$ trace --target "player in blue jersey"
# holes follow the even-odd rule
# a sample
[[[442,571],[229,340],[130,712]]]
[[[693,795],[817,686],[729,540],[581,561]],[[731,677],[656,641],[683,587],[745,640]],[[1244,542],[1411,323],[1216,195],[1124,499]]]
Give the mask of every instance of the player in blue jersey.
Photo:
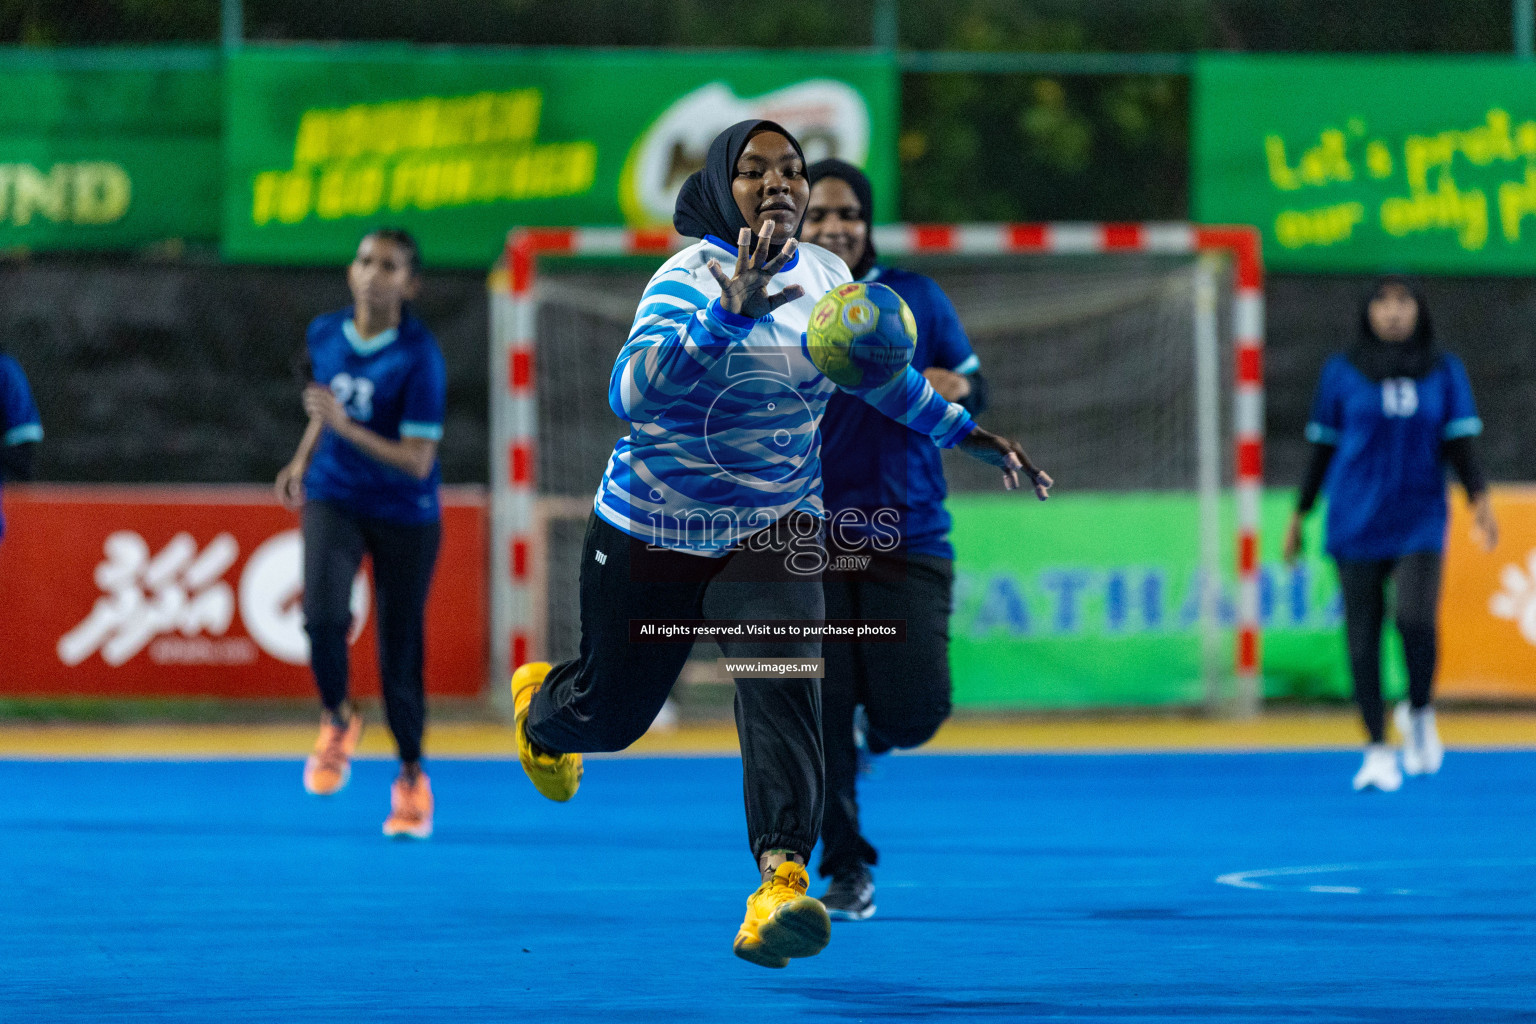
[[[0,349],[0,480],[28,481],[32,479],[33,452],[44,435],[40,417],[26,376],[19,363]],[[0,513],[0,539],[4,536],[4,516]]]
[[[641,737],[662,706],[687,658],[692,641],[655,643],[631,631],[643,620],[712,620],[733,627],[751,620],[823,620],[821,571],[825,564],[817,425],[836,387],[810,361],[803,334],[816,299],[851,278],[844,262],[823,248],[795,242],[810,192],[799,142],[773,121],[745,121],[724,132],[711,143],[704,168],[688,179],[678,198],[674,224],[680,234],[702,239],[671,258],[650,280],[611,376],[609,404],[630,430],[615,446],[597,495],[581,558],[581,655],[560,665],[527,664],[513,674],[516,738],[523,767],[539,791],[554,800],[571,799],[580,783],[582,752],[622,749]],[[825,907],[809,895],[805,863],[821,831],[823,774],[820,681],[814,674],[774,678],[767,669],[736,677],[736,711],[750,846],[762,879],[733,945],[737,956],[770,968],[821,951],[831,934]],[[1014,442],[978,429],[964,408],[946,401],[911,368],[858,397],[945,447],[957,446],[1003,469],[1004,486],[1016,487],[1022,471],[1042,500],[1050,483]],[[819,658],[819,637],[762,640],[744,630],[718,638],[728,659]]]
[[[1361,307],[1358,342],[1346,353],[1333,356],[1324,366],[1306,433],[1314,450],[1285,541],[1286,559],[1294,561],[1302,547],[1302,524],[1322,487],[1328,489],[1327,550],[1337,561],[1343,595],[1347,643],[1356,699],[1370,740],[1353,788],[1395,791],[1403,775],[1432,774],[1440,769],[1443,753],[1431,703],[1438,644],[1436,619],[1447,518],[1446,465],[1454,467],[1473,506],[1476,536],[1490,551],[1497,542],[1497,526],[1472,440],[1483,430],[1461,360],[1436,346],[1431,316],[1421,296],[1405,278],[1389,277],[1378,282]],[[1395,587],[1395,616],[1407,664],[1409,699],[1397,709],[1396,721],[1403,740],[1400,771],[1396,752],[1385,744],[1385,713],[1380,684],[1381,633],[1386,612],[1385,585],[1390,579]]]
[[[279,474],[276,486],[281,501],[301,511],[305,553],[303,605],[313,670],[324,708],[319,738],[303,772],[305,789],[317,795],[331,795],[345,786],[363,722],[347,691],[351,586],[365,553],[371,557],[377,599],[380,673],[386,715],[402,765],[391,791],[391,811],[382,828],[388,836],[427,838],[433,829],[433,796],[421,762],[425,712],[423,671],[425,607],[441,536],[437,450],[445,413],[446,370],[436,339],[408,306],[421,287],[416,241],[402,230],[381,228],[364,237],[347,274],[354,305],[315,319],[308,329],[307,352],[313,379],[302,395],[309,422],[294,459]]]
[[[827,618],[905,620],[904,642],[838,642],[826,644],[822,718],[827,792],[819,873],[831,881],[822,899],[832,917],[859,921],[875,912],[873,871],[878,852],[860,832],[856,786],[860,745],[871,754],[917,746],[930,739],[951,711],[951,681],[948,657],[948,622],[952,606],[954,551],[948,539],[951,520],[944,506],[946,487],[939,450],[923,438],[847,393],[830,397],[822,423],[823,497],[829,515],[828,548],[836,556],[824,578]],[[986,402],[978,361],[952,304],[931,277],[877,264],[872,236],[873,196],[869,178],[849,163],[829,158],[807,169],[812,188],[803,237],[841,256],[856,280],[882,283],[896,291],[909,305],[919,328],[912,365],[944,397],[979,415]]]

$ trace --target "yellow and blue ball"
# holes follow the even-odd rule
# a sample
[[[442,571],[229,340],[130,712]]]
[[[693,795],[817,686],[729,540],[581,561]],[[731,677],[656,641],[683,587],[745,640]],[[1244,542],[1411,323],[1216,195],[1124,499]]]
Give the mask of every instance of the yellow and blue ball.
[[[903,371],[912,360],[917,334],[915,319],[909,307],[895,291],[878,283],[854,283],[839,286],[826,294],[813,308],[807,330],[807,345],[813,365],[835,383],[848,388],[866,389],[881,386]]]

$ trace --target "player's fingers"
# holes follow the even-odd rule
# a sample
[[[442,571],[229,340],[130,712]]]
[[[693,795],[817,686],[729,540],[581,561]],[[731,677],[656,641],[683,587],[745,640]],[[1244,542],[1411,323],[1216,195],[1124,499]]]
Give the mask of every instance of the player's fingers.
[[[791,259],[797,247],[796,239],[790,239],[785,244],[780,253],[767,263],[764,268],[769,274],[774,274],[780,271]]]
[[[1003,475],[1003,482],[1005,490],[1011,491],[1019,488],[1019,481],[1017,473],[1011,469],[1005,469]]]
[[[772,221],[765,224],[752,257],[752,267],[763,267],[767,262],[775,227]]]
[[[804,295],[804,289],[798,285],[792,285],[769,297],[770,309],[776,309],[785,303],[796,300]]]
[[[1022,447],[1017,441],[1009,440],[1008,444],[1013,455],[1018,461],[1022,470],[1032,478],[1040,472]]]
[[[730,284],[730,278],[724,273],[723,269],[717,260],[710,260],[707,265],[707,268],[723,291]]]
[[[738,246],[737,259],[735,267],[735,275],[739,277],[750,265],[750,250],[752,234],[749,228],[742,228],[738,234]]]

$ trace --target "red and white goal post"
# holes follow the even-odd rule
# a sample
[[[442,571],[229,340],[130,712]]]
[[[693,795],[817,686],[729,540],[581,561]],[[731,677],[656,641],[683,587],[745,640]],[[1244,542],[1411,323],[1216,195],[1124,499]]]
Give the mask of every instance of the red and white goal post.
[[[876,226],[873,238],[882,257],[929,256],[1160,254],[1227,258],[1232,264],[1232,422],[1238,588],[1236,606],[1235,699],[1223,703],[1243,714],[1256,710],[1260,697],[1260,630],[1258,553],[1264,437],[1263,373],[1264,321],[1263,276],[1259,234],[1253,227],[1172,223],[1072,223],[917,225]],[[509,233],[504,264],[492,274],[491,414],[492,548],[492,671],[503,680],[514,666],[545,654],[543,591],[547,583],[536,495],[538,365],[534,360],[538,263],[542,256],[610,257],[665,256],[692,242],[669,231],[608,228],[526,228]],[[1195,332],[1206,337],[1205,372],[1216,378],[1218,326],[1214,288],[1196,297]],[[1210,458],[1200,467],[1204,477],[1220,473],[1219,458]],[[1205,544],[1218,543],[1211,519],[1204,517]],[[1205,437],[1220,437],[1212,424]]]

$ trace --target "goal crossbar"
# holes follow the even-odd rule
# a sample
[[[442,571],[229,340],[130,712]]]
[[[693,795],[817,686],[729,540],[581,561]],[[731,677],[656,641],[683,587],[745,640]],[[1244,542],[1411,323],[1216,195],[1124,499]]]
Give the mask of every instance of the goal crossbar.
[[[1259,232],[1248,225],[1060,222],[1001,224],[896,224],[875,227],[873,237],[882,256],[1095,255],[1112,253],[1186,255],[1218,254],[1233,261],[1232,325],[1233,355],[1232,410],[1238,590],[1234,668],[1238,706],[1251,711],[1259,701],[1260,643],[1258,548],[1263,460],[1263,276]],[[504,264],[492,274],[492,341],[490,354],[492,386],[492,667],[500,679],[517,665],[545,654],[541,592],[547,582],[539,545],[540,524],[534,472],[537,440],[535,333],[537,301],[534,286],[540,257],[667,256],[692,242],[669,230],[586,228],[519,228],[508,234]],[[1196,313],[1209,319],[1203,328],[1214,332],[1214,302]]]

